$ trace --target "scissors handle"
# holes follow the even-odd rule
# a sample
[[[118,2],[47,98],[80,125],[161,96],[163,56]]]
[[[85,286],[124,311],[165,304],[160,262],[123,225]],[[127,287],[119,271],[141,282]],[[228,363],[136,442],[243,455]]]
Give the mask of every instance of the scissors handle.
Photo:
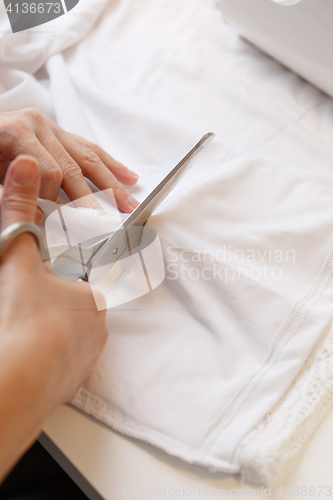
[[[44,240],[43,234],[39,227],[35,223],[29,222],[22,222],[13,224],[3,231],[0,235],[0,254],[11,241],[19,235],[27,232],[33,234],[37,241],[42,259],[45,261],[49,260],[49,256]]]

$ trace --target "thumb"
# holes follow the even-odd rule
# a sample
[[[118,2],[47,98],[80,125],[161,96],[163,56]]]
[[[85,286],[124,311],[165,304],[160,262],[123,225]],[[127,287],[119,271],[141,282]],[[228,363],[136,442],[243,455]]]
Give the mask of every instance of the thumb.
[[[36,158],[28,156],[18,156],[11,164],[6,175],[2,197],[2,230],[6,229],[9,225],[19,222],[34,222],[36,214],[36,204],[39,187],[39,170]]]

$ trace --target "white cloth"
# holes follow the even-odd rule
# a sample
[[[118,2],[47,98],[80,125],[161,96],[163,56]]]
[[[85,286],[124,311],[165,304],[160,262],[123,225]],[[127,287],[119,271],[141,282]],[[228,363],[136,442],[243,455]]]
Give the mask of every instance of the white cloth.
[[[81,0],[79,7],[47,26],[58,31],[57,36],[27,35],[3,36],[0,40],[1,66],[8,68],[8,74],[1,69],[0,83],[6,92],[0,98],[1,109],[12,109],[25,103],[47,110],[63,127],[97,141],[100,145],[142,176],[133,192],[140,200],[203,134],[212,130],[218,137],[149,221],[158,232],[165,255],[168,276],[162,285],[150,294],[108,313],[109,341],[96,370],[74,401],[76,406],[123,433],[148,441],[187,461],[229,473],[241,472],[245,481],[270,482],[281,464],[278,452],[294,432],[304,408],[299,404],[280,432],[281,442],[269,447],[266,429],[277,429],[276,422],[260,430],[267,414],[276,408],[283,423],[283,397],[294,398],[297,385],[291,383],[330,324],[333,308],[333,191],[332,156],[333,110],[332,100],[242,40],[221,21],[220,13],[213,2],[201,0],[125,0],[114,2]],[[29,90],[41,86],[30,76],[47,60],[52,110],[45,90],[40,96],[31,90],[31,102],[15,81],[20,79]],[[305,410],[307,419],[316,414],[316,403]],[[307,435],[308,428],[291,451],[296,452]],[[329,383],[325,384],[321,395],[329,399]],[[106,8],[96,25],[94,20],[106,4]],[[253,435],[265,436],[257,445]]]

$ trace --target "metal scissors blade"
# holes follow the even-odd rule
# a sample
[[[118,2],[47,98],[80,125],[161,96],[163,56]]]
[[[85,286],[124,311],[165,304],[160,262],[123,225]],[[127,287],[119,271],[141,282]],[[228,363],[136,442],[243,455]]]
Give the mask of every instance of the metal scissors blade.
[[[180,180],[191,167],[199,155],[215,137],[215,133],[206,133],[183,158],[163,179],[123,223],[119,230],[106,237],[104,235],[96,241],[80,243],[80,248],[76,247],[72,247],[56,259],[54,269],[56,273],[58,269],[65,267],[69,270],[69,265],[73,266],[75,261],[78,270],[74,271],[73,276],[84,269],[87,271],[80,277],[87,281],[92,268],[108,264],[112,264],[121,258],[124,253],[140,245],[141,231],[129,231],[129,228],[136,226],[143,227],[149,218],[157,208],[165,199]]]
[[[131,226],[144,226],[149,218],[153,213],[169,194],[180,180],[191,167],[197,158],[199,153],[203,151],[216,135],[212,133],[206,133],[185,156],[165,177],[153,190],[147,197],[134,211],[126,220],[123,224],[124,231]],[[96,249],[87,265],[92,266],[97,265],[99,261],[106,252],[112,249],[114,252],[114,244],[121,236],[116,233],[103,242],[100,247]]]

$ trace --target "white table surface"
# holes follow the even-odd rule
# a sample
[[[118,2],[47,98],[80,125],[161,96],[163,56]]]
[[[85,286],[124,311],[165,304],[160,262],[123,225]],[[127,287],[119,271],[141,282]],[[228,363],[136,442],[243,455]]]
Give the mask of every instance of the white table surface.
[[[246,490],[246,486],[242,484],[237,476],[229,477],[218,474],[214,474],[203,468],[190,465],[140,441],[123,436],[70,407],[60,406],[50,416],[44,426],[44,431],[39,440],[74,480],[85,492],[90,499],[120,500],[126,498],[219,498],[244,497],[249,498],[269,496],[274,499],[327,499],[333,496],[333,411],[330,412],[303,449],[284,466],[277,480],[271,485],[271,496],[269,489],[264,496],[261,487],[255,488],[255,493]],[[297,493],[296,487],[307,487]],[[310,486],[314,486],[316,490],[309,490]],[[328,487],[320,491],[319,486]],[[289,498],[286,494],[289,485]]]

